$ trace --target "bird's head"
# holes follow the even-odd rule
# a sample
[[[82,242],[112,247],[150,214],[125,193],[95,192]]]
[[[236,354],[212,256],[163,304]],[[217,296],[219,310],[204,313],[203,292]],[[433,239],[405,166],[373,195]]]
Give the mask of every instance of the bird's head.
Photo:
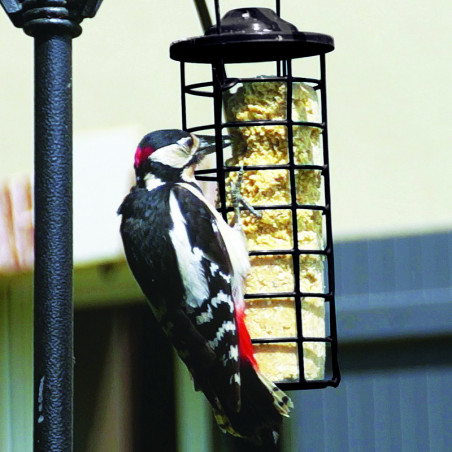
[[[146,178],[151,177],[155,177],[165,182],[172,181],[183,180],[186,173],[193,173],[195,167],[206,155],[215,151],[215,137],[199,135],[176,129],[170,129],[168,130],[160,130],[152,132],[143,137],[138,146],[135,155],[134,166],[136,175],[137,185],[144,187],[146,184]]]

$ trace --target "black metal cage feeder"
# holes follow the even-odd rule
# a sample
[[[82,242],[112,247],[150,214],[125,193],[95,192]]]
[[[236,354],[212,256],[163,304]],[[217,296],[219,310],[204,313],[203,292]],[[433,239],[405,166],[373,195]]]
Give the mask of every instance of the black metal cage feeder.
[[[217,183],[217,207],[225,219],[230,219],[233,208],[227,185],[237,179],[239,170],[243,175],[243,187],[261,179],[270,196],[264,197],[257,186],[257,200],[251,196],[247,199],[262,216],[261,220],[248,215],[249,224],[261,231],[261,225],[282,231],[286,227],[291,234],[290,243],[276,242],[267,246],[257,243],[250,247],[250,261],[255,268],[257,280],[268,280],[265,262],[272,262],[272,272],[277,281],[263,288],[261,283],[247,289],[245,297],[249,306],[254,306],[256,315],[276,316],[291,312],[293,328],[251,333],[257,356],[265,360],[265,350],[278,357],[283,372],[273,377],[283,389],[310,389],[339,385],[340,377],[337,356],[337,341],[334,296],[334,262],[331,223],[330,186],[328,151],[325,54],[334,49],[334,39],[324,34],[301,32],[280,17],[280,2],[276,1],[276,12],[266,8],[243,8],[230,11],[220,20],[219,0],[215,0],[216,25],[209,27],[204,35],[171,43],[170,57],[180,62],[182,101],[182,127],[190,132],[215,133],[217,148],[216,161],[211,167],[197,171],[197,179]],[[214,123],[199,125],[187,124],[187,102],[194,97],[208,98],[213,108]],[[206,82],[186,83],[186,63],[210,64],[212,77]],[[229,68],[244,67],[235,63],[247,63],[248,71],[253,63],[266,62],[271,72],[250,77],[228,77]],[[297,77],[293,72],[294,60],[319,59],[319,77]],[[232,139],[232,155],[227,155],[228,150],[223,148],[223,138],[228,133]],[[319,114],[306,113],[306,101],[312,109],[318,106]],[[288,270],[292,276],[288,283],[284,279]],[[269,114],[256,111],[269,107]],[[311,239],[303,243],[302,235]],[[309,223],[308,231],[304,231],[305,223]],[[310,278],[315,282],[307,287]],[[265,307],[269,311],[260,310],[259,306]]]

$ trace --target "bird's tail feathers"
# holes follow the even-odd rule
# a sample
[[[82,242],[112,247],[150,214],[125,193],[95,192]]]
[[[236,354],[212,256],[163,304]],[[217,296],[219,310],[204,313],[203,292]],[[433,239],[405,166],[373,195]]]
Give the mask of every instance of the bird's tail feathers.
[[[224,433],[228,433],[234,436],[243,438],[243,436],[239,432],[235,430],[226,414],[218,408],[214,407],[213,408],[213,413],[216,421],[219,427],[223,432]]]
[[[241,388],[241,407],[239,412],[233,412],[226,410],[219,403],[213,404],[214,416],[221,430],[234,436],[245,438],[257,444],[261,444],[270,441],[276,444],[279,434],[279,428],[283,417],[288,417],[293,404],[289,397],[250,363],[246,362],[241,368],[242,383]]]
[[[286,417],[290,417],[290,411],[294,406],[292,400],[274,383],[267,378],[260,370],[255,370],[258,377],[263,384],[273,396],[273,405],[282,416]]]

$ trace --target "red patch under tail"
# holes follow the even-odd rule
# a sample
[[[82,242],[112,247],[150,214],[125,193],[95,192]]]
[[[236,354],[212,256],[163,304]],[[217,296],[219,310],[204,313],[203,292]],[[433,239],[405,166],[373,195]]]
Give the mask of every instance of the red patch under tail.
[[[246,315],[244,310],[242,307],[236,308],[235,314],[236,320],[236,324],[238,333],[239,345],[238,343],[239,349],[240,358],[251,363],[254,369],[258,369],[258,365],[254,356],[254,352],[249,333],[245,323],[245,317]]]

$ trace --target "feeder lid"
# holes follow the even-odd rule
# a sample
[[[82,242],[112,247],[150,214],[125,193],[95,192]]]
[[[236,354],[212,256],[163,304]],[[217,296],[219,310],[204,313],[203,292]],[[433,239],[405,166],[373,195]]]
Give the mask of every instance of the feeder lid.
[[[220,26],[214,25],[206,31],[205,36],[190,38],[174,42],[170,45],[170,58],[179,61],[198,63],[216,63],[221,57],[224,63],[234,63],[272,61],[313,56],[327,53],[334,50],[334,41],[331,36],[319,33],[301,32],[292,24],[282,19],[272,10],[268,8],[242,8],[229,11],[220,22]]]

